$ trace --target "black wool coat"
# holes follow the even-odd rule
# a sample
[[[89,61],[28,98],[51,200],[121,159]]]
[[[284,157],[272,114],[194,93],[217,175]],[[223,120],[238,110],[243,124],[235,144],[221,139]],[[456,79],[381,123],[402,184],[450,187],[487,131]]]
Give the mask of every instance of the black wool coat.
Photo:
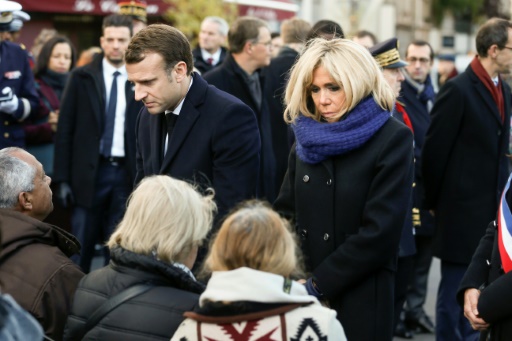
[[[512,339],[512,301],[512,272],[505,273],[503,269],[500,255],[500,251],[498,247],[497,222],[493,220],[488,226],[485,234],[481,240],[468,268],[461,282],[457,295],[457,299],[462,308],[464,305],[464,292],[470,288],[482,289],[477,308],[481,317],[487,322],[491,324],[490,330],[481,333],[480,340],[485,341],[487,333],[491,334],[492,340],[501,341],[507,341]],[[509,191],[506,196],[509,207],[512,206],[512,191]]]
[[[504,122],[500,117],[499,111],[490,93],[469,65],[465,72],[447,82],[438,94],[432,110],[432,121],[428,130],[422,156],[423,160],[422,170],[425,192],[425,208],[434,210],[437,230],[434,239],[434,255],[444,261],[467,265],[475,251],[489,221],[493,220],[497,211],[499,198],[508,176],[508,161],[506,156],[508,152],[511,102],[511,91],[508,85],[502,82],[505,111]]]
[[[393,297],[394,277],[400,237],[409,205],[413,178],[413,138],[410,129],[391,117],[362,147],[342,155],[335,156],[317,164],[308,164],[298,159],[294,147],[290,155],[288,170],[279,196],[274,205],[278,211],[294,220],[296,230],[301,238],[301,246],[306,258],[307,270],[312,272],[320,290],[335,310],[349,340],[391,340],[393,333]]]

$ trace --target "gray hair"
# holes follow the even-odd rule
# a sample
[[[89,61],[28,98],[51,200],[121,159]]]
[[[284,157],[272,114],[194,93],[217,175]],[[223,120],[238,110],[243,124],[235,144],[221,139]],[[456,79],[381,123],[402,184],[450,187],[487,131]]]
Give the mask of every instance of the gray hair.
[[[31,192],[34,188],[34,181],[36,173],[35,167],[20,159],[13,156],[15,152],[23,151],[23,149],[15,147],[10,147],[0,150],[0,208],[6,208],[10,209],[15,207],[18,202],[18,195],[22,192]]]
[[[219,31],[221,35],[226,36],[227,36],[229,30],[229,26],[225,19],[222,18],[217,16],[209,16],[204,18],[203,23],[206,22],[213,22],[218,24],[219,26]]]

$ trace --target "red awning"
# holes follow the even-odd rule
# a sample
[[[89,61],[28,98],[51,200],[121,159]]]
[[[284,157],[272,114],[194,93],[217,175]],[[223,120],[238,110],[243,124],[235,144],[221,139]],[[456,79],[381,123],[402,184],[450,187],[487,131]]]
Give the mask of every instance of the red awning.
[[[19,0],[15,0],[22,5],[24,11],[31,12],[58,13],[73,14],[106,15],[118,12],[117,0]],[[294,16],[300,7],[291,0],[224,0],[224,1],[238,4],[240,16],[246,15],[255,16],[268,21],[280,21]],[[171,6],[162,0],[146,0],[147,4],[147,15],[160,16]]]
[[[34,0],[15,0],[22,5],[24,11],[33,12],[59,13],[74,14],[103,15],[102,16],[118,12],[117,0]],[[161,15],[166,11],[169,6],[162,0],[146,0],[147,6],[147,14],[156,16]]]

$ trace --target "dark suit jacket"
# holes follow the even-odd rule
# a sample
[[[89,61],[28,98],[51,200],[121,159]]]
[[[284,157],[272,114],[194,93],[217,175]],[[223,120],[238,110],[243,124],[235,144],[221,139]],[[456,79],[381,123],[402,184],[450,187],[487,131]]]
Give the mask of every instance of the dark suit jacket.
[[[168,150],[163,160],[163,140],[162,125],[166,123],[163,114],[153,116],[144,108],[138,118],[136,127],[137,141],[137,182],[146,176],[157,174],[166,174],[176,178],[197,183],[202,186],[213,186],[218,207],[218,217],[222,217],[230,209],[240,201],[254,197],[258,179],[260,141],[256,118],[249,107],[236,98],[209,85],[197,74],[193,72],[193,83],[185,99],[170,140]]]
[[[25,118],[23,114],[28,104],[29,115],[33,115],[35,112],[39,103],[39,97],[36,91],[33,74],[29,65],[29,58],[27,52],[18,45],[7,41],[1,41],[0,46],[0,91],[9,86],[18,98],[18,108],[14,113],[8,114],[0,111],[0,149],[13,146],[25,148],[25,136],[22,122]],[[22,99],[26,100],[25,103]]]
[[[424,184],[422,173],[422,152],[425,141],[427,131],[431,122],[430,114],[425,104],[420,101],[417,91],[407,80],[402,82],[401,97],[398,99],[403,102],[403,106],[407,113],[413,126],[414,132],[415,173],[414,178],[415,185],[413,189],[413,207],[419,210],[419,219],[415,219],[416,231],[416,235],[433,237],[435,230],[435,223],[434,219],[429,211],[423,208]]]
[[[216,65],[213,66],[209,64],[204,60],[202,56],[200,47],[196,47],[192,52],[193,55],[194,67],[203,75],[216,67],[220,66],[226,57],[227,53],[227,52],[226,48],[222,47],[221,48],[221,52],[220,56],[219,61]]]
[[[284,95],[288,79],[288,73],[298,57],[298,52],[284,45],[281,49],[277,57],[273,59],[268,67],[263,70],[265,83],[264,88],[264,95],[268,102],[271,132],[273,145],[273,149],[276,161],[276,182],[280,186],[286,173],[288,157],[290,152],[289,135],[292,134],[291,130],[284,120],[283,116],[285,108]]]
[[[391,340],[393,329],[393,316],[390,309],[393,305],[393,273],[395,269],[399,242],[406,214],[410,207],[413,171],[413,143],[410,129],[391,117],[362,147],[342,155],[332,157],[318,164],[308,164],[297,158],[295,148],[290,152],[289,167],[280,194],[274,205],[279,212],[295,220],[295,227],[301,238],[301,244],[305,257],[307,269],[316,277],[319,288],[336,311],[349,340]]]
[[[425,189],[425,200],[426,208],[435,210],[437,231],[434,241],[434,255],[445,261],[463,264],[469,263],[488,222],[494,219],[497,210],[499,197],[507,179],[508,171],[508,162],[506,156],[508,149],[511,104],[509,86],[502,81],[505,109],[505,123],[501,120],[499,111],[490,93],[469,65],[465,72],[445,84],[438,95],[432,111],[432,119],[423,150],[423,174]]]
[[[100,144],[105,122],[105,103],[106,93],[102,68],[102,62],[103,54],[96,56],[92,63],[72,71],[62,97],[56,142],[53,181],[58,183],[63,182],[70,184],[74,195],[76,205],[90,208],[93,198],[97,172],[100,159]],[[125,165],[131,178],[135,180],[135,120],[143,104],[134,101],[134,90],[130,83],[126,82],[125,88],[126,100],[125,131],[124,135],[125,151]]]
[[[275,168],[275,159],[272,144],[273,144],[270,125],[270,116],[267,101],[264,95],[261,104],[261,108],[258,107],[253,98],[249,87],[245,80],[244,72],[238,65],[232,56],[229,53],[222,65],[207,73],[204,78],[207,82],[228,93],[238,98],[252,109],[257,116],[261,140],[261,157],[260,182],[258,192],[259,198],[266,198],[269,202],[273,202],[277,196],[280,184],[277,183]],[[261,75],[260,82],[262,88],[265,83],[264,79]],[[263,89],[261,94],[266,94]]]

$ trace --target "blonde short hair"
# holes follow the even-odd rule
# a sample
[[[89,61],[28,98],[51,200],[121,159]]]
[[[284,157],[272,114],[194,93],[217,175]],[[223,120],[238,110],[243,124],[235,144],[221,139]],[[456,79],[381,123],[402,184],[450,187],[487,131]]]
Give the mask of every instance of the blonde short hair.
[[[385,110],[391,111],[394,103],[394,95],[392,89],[383,77],[382,72],[377,63],[366,48],[350,40],[340,39],[326,40],[322,38],[316,38],[310,42],[292,69],[285,94],[285,101],[287,105],[284,115],[285,122],[292,123],[300,114],[320,121],[321,117],[312,101],[310,87],[313,81],[313,73],[319,66],[323,66],[330,74],[333,79],[344,91],[346,97],[343,110],[336,116],[337,120],[346,113],[351,111],[361,100],[368,96],[372,95],[376,103]]]
[[[227,271],[245,267],[289,277],[296,277],[302,275],[301,259],[295,236],[291,231],[288,222],[282,218],[266,204],[257,200],[251,200],[243,203],[225,219],[219,231],[210,248],[210,252],[205,262],[205,271]]]
[[[144,178],[129,198],[127,209],[123,219],[107,243],[109,249],[118,246],[136,253],[147,255],[155,254],[161,260],[169,263],[176,262],[181,262],[186,259],[193,247],[201,245],[211,228],[213,216],[216,206],[213,200],[213,194],[202,196],[191,184],[163,175]]]

